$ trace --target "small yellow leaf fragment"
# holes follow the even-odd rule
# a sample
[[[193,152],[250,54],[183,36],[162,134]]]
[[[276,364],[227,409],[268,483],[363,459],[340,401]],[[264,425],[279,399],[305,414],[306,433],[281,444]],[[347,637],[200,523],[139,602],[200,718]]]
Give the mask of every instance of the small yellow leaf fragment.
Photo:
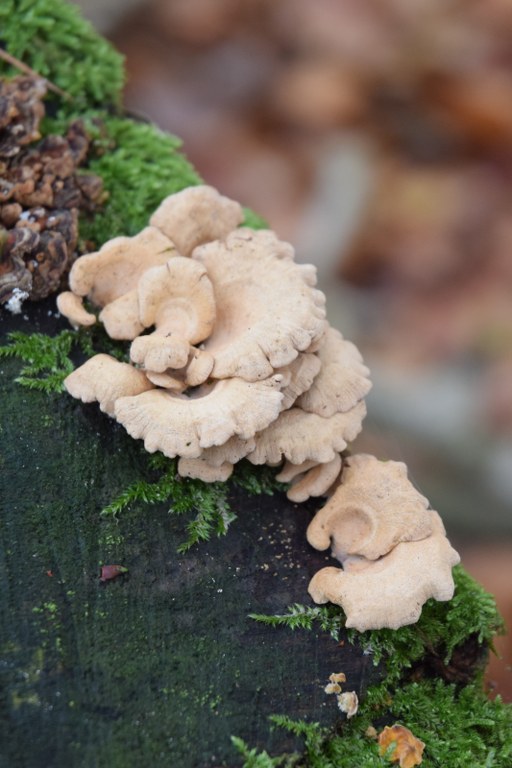
[[[342,693],[337,696],[337,700],[339,709],[347,715],[347,718],[350,718],[355,715],[358,709],[358,698],[356,693],[353,691]]]
[[[330,682],[333,683],[342,683],[346,682],[346,675],[342,672],[338,672],[340,673],[332,673],[329,677]]]
[[[386,756],[390,762],[398,762],[401,768],[412,768],[422,763],[422,755],[424,750],[425,744],[414,736],[410,730],[403,726],[399,725],[386,726],[380,734],[378,738],[380,756]]]
[[[340,694],[342,689],[341,690],[341,686],[337,683],[331,683],[333,682],[329,683],[325,686],[324,690],[326,694]]]
[[[373,739],[377,739],[378,735],[377,731],[374,726],[370,725],[366,730],[364,735],[368,738]]]

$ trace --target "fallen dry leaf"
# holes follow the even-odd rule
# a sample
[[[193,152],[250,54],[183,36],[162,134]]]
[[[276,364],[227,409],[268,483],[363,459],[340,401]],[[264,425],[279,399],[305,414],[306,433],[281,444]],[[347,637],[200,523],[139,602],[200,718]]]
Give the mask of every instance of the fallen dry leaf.
[[[382,756],[386,755],[390,762],[398,762],[401,768],[412,768],[422,763],[422,756],[425,744],[414,736],[410,730],[403,726],[399,725],[394,725],[385,727],[378,737],[379,749],[379,754]],[[394,743],[394,749],[389,749]]]
[[[120,565],[105,565],[101,567],[100,581],[105,582],[113,579],[123,574],[128,572],[128,568]]]

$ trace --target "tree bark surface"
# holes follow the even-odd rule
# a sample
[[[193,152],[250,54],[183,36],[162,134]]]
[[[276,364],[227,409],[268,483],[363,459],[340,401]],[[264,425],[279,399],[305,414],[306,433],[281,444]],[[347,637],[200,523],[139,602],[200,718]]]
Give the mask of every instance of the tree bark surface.
[[[230,502],[238,517],[226,535],[198,545],[182,556],[176,550],[185,537],[186,519],[169,513],[167,505],[133,505],[116,520],[99,517],[100,509],[141,475],[141,448],[114,421],[101,414],[96,404],[84,405],[67,396],[30,391],[15,383],[21,361],[0,360],[1,487],[0,554],[0,767],[5,768],[139,768],[146,765],[180,767],[237,765],[241,762],[230,742],[230,735],[240,736],[253,746],[282,752],[297,746],[288,734],[270,729],[268,716],[279,713],[332,725],[340,717],[334,697],[323,692],[330,673],[344,671],[348,689],[361,695],[380,674],[360,647],[334,641],[327,633],[266,627],[249,618],[248,613],[282,613],[294,602],[310,604],[306,588],[311,575],[330,560],[307,545],[305,532],[315,505],[294,505],[283,494],[254,496],[237,490]],[[25,310],[25,317],[2,314],[0,332],[3,337],[11,329],[54,332],[63,326],[48,302]],[[114,562],[129,569],[126,575],[100,583],[100,565]]]

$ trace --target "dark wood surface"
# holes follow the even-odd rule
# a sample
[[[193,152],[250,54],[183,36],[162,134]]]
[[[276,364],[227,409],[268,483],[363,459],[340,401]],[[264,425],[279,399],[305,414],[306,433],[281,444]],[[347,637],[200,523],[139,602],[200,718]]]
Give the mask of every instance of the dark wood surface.
[[[368,655],[348,643],[339,645],[328,634],[266,627],[248,618],[248,613],[282,613],[292,602],[309,603],[306,586],[312,574],[330,558],[309,548],[304,534],[315,505],[294,505],[281,494],[255,497],[238,490],[230,502],[238,515],[227,536],[200,544],[184,555],[177,555],[177,546],[185,537],[186,519],[168,514],[168,506],[134,505],[116,521],[99,517],[101,508],[142,474],[141,447],[94,405],[84,405],[64,395],[48,395],[27,390],[14,383],[21,362],[3,359],[0,363],[1,480],[0,575],[0,768],[139,768],[146,765],[178,767],[240,765],[229,736],[238,735],[252,745],[282,752],[297,746],[285,732],[269,730],[268,715],[282,713],[329,724],[339,719],[336,702],[322,691],[331,672],[345,671],[348,688],[363,695],[368,683],[380,675]],[[53,301],[26,308],[25,317],[1,313],[1,335],[14,328],[54,332],[65,325],[53,315]],[[128,574],[101,584],[99,564],[114,562],[128,567]]]

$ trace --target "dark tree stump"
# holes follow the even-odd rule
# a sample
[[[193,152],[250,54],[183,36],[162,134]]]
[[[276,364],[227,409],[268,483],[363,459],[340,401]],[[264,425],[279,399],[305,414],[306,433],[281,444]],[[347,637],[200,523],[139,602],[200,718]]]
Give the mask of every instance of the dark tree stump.
[[[0,670],[1,685],[0,765],[13,768],[181,766],[236,765],[241,763],[229,741],[232,734],[267,750],[286,751],[297,746],[286,732],[270,732],[268,715],[280,713],[330,724],[341,717],[334,699],[323,692],[330,673],[344,671],[348,689],[361,694],[380,674],[360,648],[335,642],[328,634],[268,628],[248,618],[248,613],[281,613],[293,602],[310,603],[306,587],[312,574],[330,558],[309,548],[304,534],[315,505],[294,505],[283,495],[254,497],[237,491],[231,502],[239,517],[226,536],[199,545],[183,556],[176,551],[184,536],[185,520],[169,514],[166,506],[135,506],[123,513],[119,522],[99,518],[100,509],[140,475],[140,446],[94,405],[84,406],[66,395],[50,396],[25,389],[13,382],[21,365],[16,359],[0,362],[1,411]],[[46,304],[25,309],[31,321],[2,314],[1,335],[12,329],[57,331],[59,323]],[[129,568],[128,574],[106,583],[99,582],[99,565],[108,558]]]

